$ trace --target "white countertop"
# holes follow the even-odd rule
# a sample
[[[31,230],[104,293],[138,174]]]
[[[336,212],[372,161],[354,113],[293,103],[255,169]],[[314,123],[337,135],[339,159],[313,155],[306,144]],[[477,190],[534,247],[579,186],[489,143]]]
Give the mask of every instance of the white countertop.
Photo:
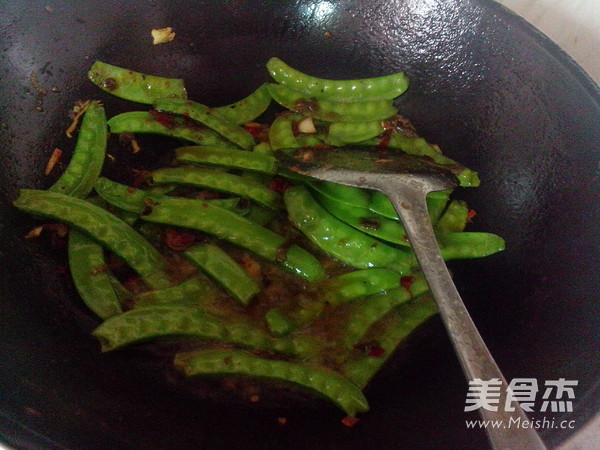
[[[523,17],[561,47],[600,85],[600,0],[496,0]]]

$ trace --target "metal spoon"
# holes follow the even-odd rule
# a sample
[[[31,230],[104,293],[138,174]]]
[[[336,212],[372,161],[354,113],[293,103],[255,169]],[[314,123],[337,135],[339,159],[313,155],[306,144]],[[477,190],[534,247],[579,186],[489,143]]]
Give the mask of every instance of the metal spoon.
[[[462,165],[440,166],[428,159],[379,148],[364,148],[345,147],[323,150],[298,149],[275,152],[280,166],[295,173],[335,183],[380,191],[389,197],[403,223],[411,245],[426,278],[463,369],[468,380],[501,380],[503,388],[508,385],[473,322],[454,284],[440,253],[427,210],[426,197],[429,192],[451,189],[458,185],[457,175],[462,169]],[[513,402],[514,411],[506,411],[506,390],[501,388],[496,412],[480,407],[479,411],[483,420],[498,421],[502,424],[498,429],[488,425],[486,430],[493,447],[497,449],[541,449],[546,448],[534,429],[518,425],[529,420],[517,402]]]

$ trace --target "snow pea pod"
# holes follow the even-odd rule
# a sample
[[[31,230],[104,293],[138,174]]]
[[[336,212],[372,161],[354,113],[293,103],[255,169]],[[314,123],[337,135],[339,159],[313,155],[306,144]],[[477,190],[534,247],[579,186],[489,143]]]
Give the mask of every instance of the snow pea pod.
[[[327,142],[339,146],[346,144],[352,144],[357,143],[376,137],[384,132],[384,128],[381,121],[371,121],[367,122],[335,122],[330,124],[328,128],[327,138]]]
[[[141,216],[146,221],[194,229],[207,233],[247,249],[271,261],[277,262],[291,272],[310,281],[317,281],[324,278],[324,271],[320,262],[311,254],[305,250],[295,245],[288,246],[283,237],[232,212],[206,203],[200,205],[187,199],[179,199],[173,198],[161,202],[151,207],[149,213]]]
[[[293,128],[294,122],[301,119],[301,115],[288,114],[286,115],[282,115],[276,118],[272,123],[269,129],[269,141],[271,150],[276,150],[286,148],[300,148],[301,146],[298,142],[294,133]]]
[[[261,205],[274,209],[281,209],[281,204],[280,195],[262,184],[251,179],[240,176],[219,171],[192,166],[183,166],[183,167],[159,169],[151,174],[149,181],[151,185],[172,184],[199,187],[241,196],[249,198]]]
[[[175,149],[176,158],[179,162],[201,164],[205,164],[244,169],[256,171],[268,174],[272,174],[276,173],[275,158],[269,155],[259,154],[261,153],[229,149],[218,146],[188,146]]]
[[[365,101],[353,103],[345,103],[311,97],[282,85],[270,84],[268,87],[272,98],[278,103],[288,109],[305,115],[311,117],[329,122],[359,122],[381,120],[385,119],[397,113],[391,101],[387,100]]]
[[[217,289],[211,281],[203,274],[199,274],[178,284],[165,289],[158,289],[144,292],[131,298],[136,307],[157,306],[155,305],[190,303],[196,304],[202,307],[205,301],[214,298],[217,294]]]
[[[398,221],[400,220],[390,200],[385,194],[374,190],[371,194],[371,199],[368,208],[371,211],[390,219]],[[427,197],[427,204],[429,213],[432,223],[436,223],[440,216],[444,211],[448,202],[448,198],[452,191],[448,190],[446,191],[440,191],[429,193]]]
[[[184,86],[183,80],[159,77],[136,72],[99,61],[95,61],[88,72],[88,77],[92,82],[105,91],[118,97],[128,100],[141,103],[150,104],[155,100],[159,98],[168,97],[187,98],[187,94]]]
[[[395,308],[372,327],[362,341],[366,343],[375,343],[383,350],[382,354],[375,356],[363,351],[355,350],[352,354],[343,364],[343,372],[354,384],[363,389],[389,358],[393,355],[394,351],[411,333],[428,319],[438,313],[435,303],[429,295],[423,295]],[[360,344],[356,347],[360,348]]]
[[[278,58],[274,57],[267,62],[267,68],[272,77],[279,83],[302,92],[306,95],[324,98],[341,102],[382,100],[395,98],[404,93],[408,87],[409,83],[408,77],[402,72],[380,77],[349,80],[330,80],[307,75],[291,67]]]
[[[267,84],[265,83],[252,93],[240,101],[224,106],[213,108],[213,111],[232,122],[239,124],[244,124],[253,121],[267,109],[271,101],[271,97],[267,87]]]
[[[428,291],[428,286],[423,276],[415,274],[412,278],[410,285],[407,289],[403,287],[355,301],[350,305],[351,311],[347,319],[342,341],[346,349],[352,349],[355,345],[359,343],[370,327],[392,310],[394,308]]]
[[[249,323],[215,316],[200,308],[182,305],[157,305],[134,309],[109,319],[96,328],[92,333],[101,343],[103,351],[112,351],[129,345],[154,339],[169,337],[187,337],[205,339],[234,344],[247,348],[286,353],[293,353],[295,347],[291,340],[273,337]]]
[[[426,141],[424,138],[416,136],[410,136],[399,131],[392,134],[391,135],[385,147],[395,149],[399,149],[409,154],[427,156],[433,159],[436,163],[444,165],[454,165],[458,163],[444,155],[437,149]],[[480,183],[477,172],[467,168],[463,168],[462,172],[456,175],[462,187],[477,187]],[[359,144],[368,146],[380,144],[380,139],[372,139]]]
[[[155,101],[153,106],[159,111],[182,115],[202,124],[210,128],[226,139],[230,141],[244,149],[249,150],[255,145],[254,138],[248,131],[234,123],[212,112],[211,108],[196,102],[182,99],[167,99],[163,98]]]
[[[170,197],[159,193],[135,188],[110,180],[104,177],[100,177],[96,183],[95,188],[96,192],[106,201],[112,205],[124,211],[141,214],[149,204],[159,202]],[[199,203],[203,203],[207,202],[226,209],[235,210],[239,202],[239,198],[228,198],[226,199],[192,200]]]
[[[304,363],[291,362],[265,359],[241,350],[220,350],[212,349],[176,354],[174,361],[175,367],[189,377],[216,375],[238,375],[284,381],[323,395],[350,416],[354,416],[360,412],[368,411],[368,403],[361,391],[351,382],[336,372],[321,366]]]
[[[205,145],[221,144],[225,142],[221,136],[212,130],[203,128],[182,117],[165,113],[160,113],[152,111],[133,111],[120,114],[111,118],[108,122],[111,133],[116,134],[128,133],[153,134],[167,136]]]
[[[389,268],[401,274],[407,274],[410,270],[410,265],[414,258],[411,253],[400,250],[382,243],[351,227],[331,215],[316,202],[304,186],[295,186],[287,190],[284,195],[284,199],[290,219],[310,240],[330,255],[354,267],[361,269],[377,267]]]
[[[323,207],[336,218],[358,230],[382,240],[403,246],[409,246],[408,239],[404,228],[401,222],[385,218],[370,211],[368,209],[349,206],[341,202],[335,201],[324,195],[317,193],[315,197],[319,203]]]
[[[161,254],[139,234],[124,222],[103,209],[84,200],[49,191],[28,190],[24,189],[13,203],[15,207],[31,214],[47,217],[64,222],[83,231],[125,260],[142,278],[152,288],[165,288],[172,284],[166,270],[166,264]]]
[[[318,181],[310,180],[307,184],[314,190],[320,194],[327,197],[332,200],[354,207],[365,209],[369,206],[371,199],[370,192],[360,188],[323,181]]]
[[[186,257],[206,273],[230,293],[245,306],[249,302],[261,289],[258,283],[234,260],[225,252],[217,246],[213,244],[208,244],[204,245],[196,245],[188,249],[183,253]]]
[[[265,315],[265,320],[270,332],[275,336],[283,336],[287,335],[291,332],[296,328],[296,324],[285,315],[280,309],[276,307],[268,311]]]
[[[465,228],[468,220],[469,211],[466,202],[458,200],[452,200],[449,204],[437,223],[435,225],[435,230],[438,234],[462,232]]]
[[[319,287],[323,293],[322,300],[334,305],[345,303],[356,299],[386,291],[400,287],[401,276],[396,272],[391,270],[375,268],[376,269],[364,269],[351,272],[320,282]]]
[[[58,180],[48,190],[84,199],[91,191],[103,167],[106,152],[107,140],[107,123],[104,109],[98,101],[93,101],[89,105],[84,115],[74,151],[67,167]]]
[[[479,232],[460,232],[454,233],[443,234],[439,237],[440,245],[440,249],[444,260],[479,258],[491,255],[505,249],[505,241],[499,236],[491,233]]]
[[[109,272],[102,270],[106,265],[102,246],[86,234],[76,229],[70,229],[68,243],[68,255],[70,272],[77,291],[87,307],[103,320],[121,313],[122,309],[119,297],[115,291]]]

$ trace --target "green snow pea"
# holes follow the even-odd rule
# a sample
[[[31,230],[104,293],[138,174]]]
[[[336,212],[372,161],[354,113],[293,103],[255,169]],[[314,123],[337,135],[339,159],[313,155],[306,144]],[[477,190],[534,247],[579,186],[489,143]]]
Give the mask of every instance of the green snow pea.
[[[316,181],[312,179],[306,184],[312,189],[334,201],[342,203],[349,206],[364,209],[368,208],[371,200],[371,193],[365,189],[322,181]]]
[[[157,193],[152,190],[145,190],[131,187],[108,179],[104,177],[100,177],[96,183],[95,188],[96,192],[106,201],[112,205],[124,211],[141,214],[147,206],[153,203],[159,202],[170,197],[163,194]],[[237,210],[237,206],[239,202],[239,198],[226,198],[228,199],[192,200],[199,203],[203,203],[207,202],[213,205],[232,210]],[[157,188],[163,186],[155,186]]]
[[[381,120],[388,118],[398,112],[390,100],[363,101],[354,103],[345,103],[311,97],[282,85],[270,84],[268,87],[272,97],[276,102],[288,109],[302,114],[311,117],[329,122],[359,122]]]
[[[96,328],[92,333],[101,343],[103,351],[110,351],[137,343],[159,338],[172,337],[187,337],[205,339],[234,344],[247,348],[286,353],[293,353],[295,348],[294,344],[290,339],[275,338],[249,323],[216,316],[198,307],[182,305],[159,305],[134,309],[109,319]]]
[[[205,306],[206,301],[213,299],[217,294],[218,290],[211,281],[204,274],[199,274],[178,284],[165,289],[160,289],[144,292],[133,297],[132,298],[136,308],[138,307],[153,306],[167,304],[185,303],[196,304],[201,307]]]
[[[319,286],[323,293],[322,299],[330,304],[337,305],[368,296],[393,289],[399,288],[401,283],[401,277],[397,272],[386,269],[374,268],[376,269],[366,269],[350,272],[321,282]]]
[[[315,197],[319,203],[323,207],[336,218],[358,230],[382,240],[403,246],[409,246],[408,239],[404,228],[401,222],[389,219],[371,212],[367,209],[354,207],[334,200],[317,192]]]
[[[154,111],[133,111],[120,114],[111,118],[108,122],[111,133],[116,134],[128,133],[151,134],[156,134],[185,140],[198,144],[208,145],[221,144],[225,142],[219,134],[212,130],[204,128],[180,116]]]
[[[279,83],[302,92],[309,96],[319,97],[342,102],[363,101],[383,100],[396,98],[405,92],[409,84],[408,77],[402,72],[380,77],[349,80],[330,80],[307,75],[291,67],[278,58],[274,57],[267,62],[267,68],[272,77]]]
[[[229,292],[244,305],[247,305],[249,302],[261,289],[258,283],[234,260],[225,252],[217,246],[213,244],[207,244],[205,245],[196,245],[191,247],[184,252],[185,256]]]
[[[346,322],[342,340],[346,349],[352,349],[365,335],[370,327],[392,310],[394,308],[428,291],[428,286],[423,276],[419,274],[413,274],[410,282],[407,286],[392,290],[355,301],[350,305],[351,310]]]
[[[281,198],[279,194],[260,183],[248,178],[211,169],[202,168],[195,166],[185,166],[181,167],[160,169],[152,173],[149,181],[151,185],[172,184],[194,186],[246,197],[264,206],[274,209],[281,209]]]
[[[105,319],[122,313],[120,298],[115,291],[113,281],[110,274],[106,269],[106,262],[102,246],[86,234],[76,229],[70,229],[68,243],[68,253],[70,272],[76,288],[86,306],[100,318]]]
[[[375,190],[371,194],[371,199],[367,209],[386,218],[399,221],[400,220],[389,198],[384,194]],[[435,224],[445,210],[451,190],[443,191],[432,192],[427,195],[427,204],[430,217],[433,223]]]
[[[429,295],[423,295],[399,306],[391,311],[371,328],[362,340],[365,344],[376,343],[384,352],[380,355],[375,356],[360,350],[360,342],[357,348],[343,364],[343,372],[354,384],[363,389],[384,364],[392,355],[397,347],[418,327],[438,312],[435,303]]]
[[[105,91],[123,99],[141,103],[150,104],[155,100],[159,98],[168,97],[187,98],[187,94],[182,79],[172,79],[149,75],[133,71],[99,61],[95,61],[88,73],[88,77],[92,82]]]
[[[107,140],[107,123],[104,109],[98,101],[91,101],[84,115],[74,151],[68,166],[58,180],[48,190],[84,199],[91,191],[103,167],[106,152]]]
[[[139,234],[124,222],[105,210],[84,200],[49,191],[28,190],[24,189],[13,203],[15,207],[31,214],[47,217],[64,222],[83,231],[125,260],[142,278],[150,287],[160,289],[171,285],[170,278],[166,272],[166,262],[160,253]]]
[[[272,151],[285,148],[299,148],[301,147],[296,138],[293,128],[293,124],[301,119],[303,116],[295,114],[286,114],[278,117],[273,121],[269,129],[269,143]]]
[[[291,332],[296,328],[296,324],[281,311],[281,309],[276,307],[268,311],[265,315],[265,320],[270,331],[274,336],[283,336],[287,335]]]
[[[361,269],[377,267],[388,268],[402,274],[407,274],[410,270],[410,264],[414,258],[411,253],[384,244],[349,226],[331,215],[316,202],[304,186],[295,186],[287,190],[284,195],[284,199],[290,219],[310,240],[330,255],[349,265]]]
[[[268,174],[276,173],[275,158],[271,156],[258,153],[241,150],[236,150],[225,148],[218,146],[187,146],[175,149],[176,158],[179,162],[199,164],[204,164],[244,169],[255,171]]]
[[[241,350],[218,350],[203,350],[177,354],[174,360],[175,367],[189,377],[216,375],[233,375],[248,376],[288,382],[323,395],[350,416],[354,416],[358,413],[368,411],[368,404],[366,398],[358,388],[344,377],[330,369],[321,366],[309,364],[265,359]]]
[[[436,233],[441,234],[454,233],[461,232],[465,229],[468,219],[469,210],[466,202],[458,200],[453,200],[448,205],[446,210],[435,225],[435,229]]]
[[[491,233],[479,232],[460,232],[454,233],[442,234],[439,238],[441,252],[444,260],[479,258],[491,255],[505,249],[505,241],[499,236]]]
[[[384,132],[384,128],[381,121],[371,121],[367,122],[335,122],[330,124],[328,128],[327,141],[335,145],[340,146],[357,143],[373,138]]]
[[[181,99],[166,99],[164,98],[155,100],[154,107],[159,111],[182,115],[202,124],[210,128],[226,139],[244,149],[249,150],[255,145],[254,138],[248,131],[234,123],[212,112],[212,109],[206,106],[189,100]]]
[[[266,83],[245,98],[229,105],[213,108],[213,112],[215,112],[232,122],[239,124],[244,124],[253,121],[267,109],[271,101],[271,97]]]
[[[173,198],[161,202],[151,207],[149,213],[141,216],[146,221],[194,229],[207,233],[247,249],[270,261],[277,262],[291,272],[310,281],[317,281],[324,278],[324,270],[319,261],[311,254],[296,245],[289,246],[283,237],[232,212],[206,203],[200,205],[187,199],[177,199]]]

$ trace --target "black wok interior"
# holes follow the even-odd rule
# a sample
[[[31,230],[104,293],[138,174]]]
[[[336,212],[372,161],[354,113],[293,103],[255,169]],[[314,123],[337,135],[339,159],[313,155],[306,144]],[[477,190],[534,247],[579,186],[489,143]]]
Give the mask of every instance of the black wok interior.
[[[10,207],[20,188],[46,188],[50,183],[42,169],[55,146],[70,152],[73,144],[64,137],[68,110],[77,99],[98,98],[105,102],[109,116],[136,107],[110,98],[87,81],[86,72],[95,59],[153,74],[185,78],[190,98],[215,107],[242,98],[269,78],[263,64],[273,55],[308,73],[329,78],[350,78],[381,75],[404,69],[412,80],[410,90],[398,100],[398,107],[430,141],[439,144],[447,154],[480,172],[481,188],[460,193],[478,213],[471,229],[495,232],[507,239],[507,251],[486,259],[452,264],[458,288],[506,378],[578,379],[573,413],[553,415],[576,420],[577,429],[598,410],[598,340],[600,321],[597,299],[598,269],[600,98],[597,86],[557,47],[516,16],[491,1],[376,0],[369,2],[343,0],[295,1],[237,0],[218,2],[121,1],[65,2],[15,0],[0,3],[0,190],[2,209],[0,217],[0,318],[0,439],[14,448],[482,448],[488,445],[483,431],[466,430],[463,410],[467,386],[439,318],[428,323],[410,350],[392,361],[365,391],[372,409],[354,429],[340,425],[340,413],[323,402],[304,408],[268,410],[223,402],[203,401],[173,390],[164,380],[155,360],[141,351],[100,355],[98,343],[88,335],[98,322],[79,301],[67,276],[57,269],[65,255],[22,238],[37,222]],[[177,34],[172,43],[152,47],[149,30],[173,25]],[[550,446],[565,440],[574,430],[552,430],[541,433]],[[38,112],[40,97],[30,79],[33,74],[49,92]],[[284,427],[276,420],[283,415],[289,419]]]

